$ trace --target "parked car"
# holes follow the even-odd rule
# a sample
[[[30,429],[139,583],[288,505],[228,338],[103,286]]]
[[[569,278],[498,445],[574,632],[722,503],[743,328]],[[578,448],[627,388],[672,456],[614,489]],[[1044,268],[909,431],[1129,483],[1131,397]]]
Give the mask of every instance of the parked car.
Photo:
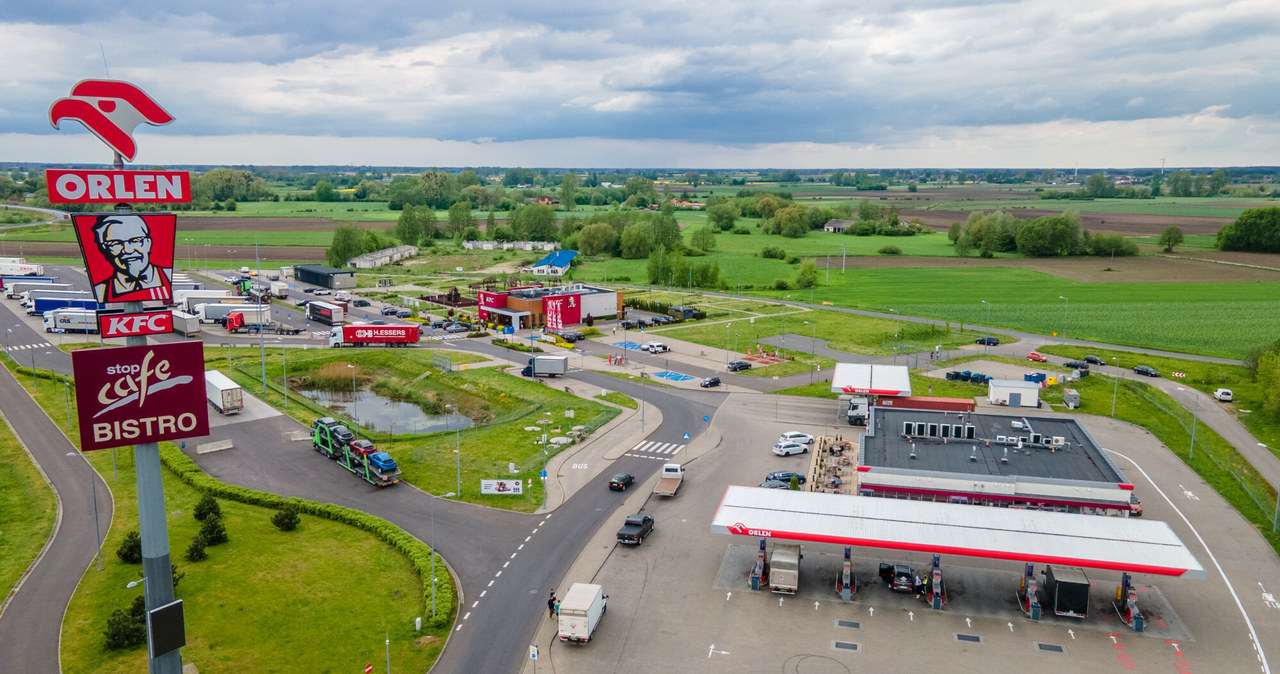
[[[616,491],[624,491],[633,484],[635,479],[633,475],[625,473],[620,473],[613,476],[609,483],[609,489]]]
[[[1223,402],[1229,402],[1233,401],[1233,394],[1232,390],[1224,388],[1219,388],[1214,391],[1213,395],[1216,400]]]
[[[1073,360],[1071,361],[1067,361],[1063,363],[1063,366],[1071,369],[1080,370],[1089,370],[1089,364],[1083,361]]]
[[[707,388],[719,386],[721,382],[720,378],[716,376],[711,376],[713,377],[708,377],[702,380],[699,385],[704,388]]]
[[[369,320],[367,324],[374,325],[386,325],[387,321],[380,319]]]
[[[627,517],[622,527],[617,534],[617,540],[621,543],[638,545],[642,543],[645,537],[653,531],[655,524],[653,517],[646,514],[636,514]]]
[[[641,326],[635,321],[629,320],[624,320],[620,322],[619,327],[625,330],[632,330],[636,329]]]
[[[332,291],[323,288],[319,288],[314,291],[314,295],[331,295]]]
[[[1152,367],[1144,365],[1141,365],[1134,367],[1133,371],[1138,374],[1150,377],[1160,377],[1160,373]]]
[[[1085,362],[1096,365],[1107,365],[1105,359],[1095,355],[1086,355],[1084,358]]]
[[[782,481],[789,484],[792,478],[796,478],[799,484],[805,484],[807,478],[802,474],[788,470],[780,470],[771,472],[765,476],[766,481],[773,480]]]
[[[727,365],[727,370],[730,372],[736,372],[750,369],[752,365],[750,362],[742,360],[732,360]]]
[[[1027,359],[1032,361],[1039,362],[1047,362],[1047,357],[1041,353],[1034,351],[1032,351],[1027,354]]]
[[[381,309],[381,315],[388,316],[394,316],[398,310],[398,308],[393,306],[386,306]]]
[[[809,434],[797,431],[789,431],[781,434],[780,442],[794,442],[802,444],[813,444],[815,441],[815,437]]]
[[[303,288],[303,292],[307,294],[316,294],[317,290],[316,288],[309,287],[304,289]],[[232,279],[232,280],[228,282],[233,282],[236,280]]]
[[[395,316],[402,319],[406,319],[413,316],[413,312],[408,309],[399,309],[395,312]]]
[[[463,324],[459,323],[455,323],[445,327],[445,331],[449,333],[460,333],[467,332],[471,329],[469,327]]]
[[[368,307],[372,305],[368,300],[362,299],[356,299],[351,301],[351,305],[354,307]]]
[[[644,349],[653,354],[670,351],[669,347],[663,343],[655,341],[651,341],[644,346]]]
[[[1142,516],[1143,510],[1140,500],[1135,495],[1131,494],[1130,497],[1130,516]]]
[[[790,486],[789,482],[785,482],[778,480],[766,480],[759,485],[758,487],[774,489],[789,489]]]
[[[1001,343],[999,338],[987,336],[988,337],[981,337],[975,340],[976,345],[977,344],[989,346],[997,346]]]
[[[659,315],[652,318],[652,323],[656,325],[665,325],[674,323],[677,320],[673,317],[668,315]]]
[[[879,563],[879,577],[888,584],[889,588],[895,592],[908,593],[915,591],[914,579],[915,575],[913,570],[910,566],[903,564],[897,564]]]
[[[809,446],[794,442],[779,442],[773,446],[772,450],[774,454],[781,456],[789,456],[794,454],[807,453]]]

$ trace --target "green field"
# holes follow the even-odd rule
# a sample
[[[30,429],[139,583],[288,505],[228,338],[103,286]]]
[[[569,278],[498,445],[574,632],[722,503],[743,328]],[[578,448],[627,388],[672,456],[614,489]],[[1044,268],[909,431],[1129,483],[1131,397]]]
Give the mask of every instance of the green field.
[[[0,421],[0,591],[7,595],[39,553],[52,532],[56,513],[56,502],[52,491],[6,424]]]
[[[1262,207],[1274,204],[1272,199],[1247,200],[1236,197],[1190,198],[1162,197],[1151,199],[1096,199],[1089,201],[1036,199],[1030,200],[1020,197],[1007,200],[962,200],[935,202],[923,207],[928,210],[992,210],[1045,209],[1057,211],[1074,210],[1084,212],[1091,212],[1177,216],[1192,216],[1222,218],[1224,222],[1236,219],[1244,209]]]

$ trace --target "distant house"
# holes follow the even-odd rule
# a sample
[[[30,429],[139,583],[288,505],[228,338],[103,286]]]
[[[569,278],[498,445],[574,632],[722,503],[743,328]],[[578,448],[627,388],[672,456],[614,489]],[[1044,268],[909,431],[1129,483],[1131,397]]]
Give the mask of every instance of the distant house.
[[[350,259],[347,264],[348,267],[357,268],[373,268],[393,263],[399,260],[416,256],[418,252],[418,248],[414,246],[401,246],[393,248],[386,249],[363,254]]]
[[[705,203],[699,202],[694,202],[686,201],[673,197],[670,201],[671,204],[676,207],[700,209],[705,207]]]
[[[551,253],[530,267],[529,270],[536,275],[562,276],[569,270],[571,261],[579,254],[575,251],[562,250]]]
[[[559,202],[552,197],[547,195],[544,195],[537,197],[536,202],[539,205],[553,205]]]
[[[855,224],[853,221],[838,219],[830,219],[823,227],[823,231],[830,232],[841,233],[847,228],[851,227]]]

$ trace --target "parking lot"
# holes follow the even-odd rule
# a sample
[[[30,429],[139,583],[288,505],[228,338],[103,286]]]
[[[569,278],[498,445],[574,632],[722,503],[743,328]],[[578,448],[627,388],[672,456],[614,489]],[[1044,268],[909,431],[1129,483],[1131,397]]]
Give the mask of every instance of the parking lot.
[[[710,434],[720,439],[713,449],[690,448],[683,459],[689,472],[678,496],[669,499],[647,496],[652,484],[629,491],[615,518],[597,533],[563,582],[599,582],[611,599],[593,642],[583,646],[555,644],[551,620],[538,632],[539,660],[525,671],[579,672],[680,670],[817,672],[939,670],[1048,671],[1258,671],[1259,661],[1250,636],[1255,630],[1264,648],[1280,647],[1280,607],[1268,593],[1280,587],[1280,563],[1253,529],[1193,474],[1142,430],[1107,419],[1086,417],[1085,424],[1103,446],[1124,448],[1112,456],[1142,495],[1147,517],[1167,521],[1209,571],[1206,581],[1137,574],[1134,580],[1149,630],[1136,634],[1118,618],[1112,606],[1120,572],[1087,570],[1093,585],[1088,619],[1047,617],[1037,623],[1026,619],[1014,602],[1022,564],[943,555],[951,603],[936,612],[912,596],[890,592],[876,577],[880,561],[928,567],[929,555],[862,548],[852,550],[858,590],[851,602],[841,602],[834,583],[843,555],[843,546],[805,543],[799,592],[794,596],[750,591],[746,575],[760,540],[710,533],[710,521],[728,484],[756,485],[773,469],[804,469],[809,455],[775,457],[768,449],[784,430],[852,436],[856,429],[833,424],[830,402],[735,393],[713,419]],[[640,547],[613,546],[611,540],[623,515],[643,511],[656,517],[656,530]]]

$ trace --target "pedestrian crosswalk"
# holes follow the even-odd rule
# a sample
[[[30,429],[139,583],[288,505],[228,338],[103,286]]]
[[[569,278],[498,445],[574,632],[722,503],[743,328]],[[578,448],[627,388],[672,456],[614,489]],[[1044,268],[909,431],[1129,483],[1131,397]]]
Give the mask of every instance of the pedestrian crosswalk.
[[[13,345],[9,346],[6,350],[11,351],[15,351],[33,349],[48,348],[52,346],[49,342],[42,342],[35,344]]]
[[[670,459],[685,448],[686,444],[666,443],[655,441],[641,441],[634,446],[626,455],[638,458],[644,458],[662,460]]]

